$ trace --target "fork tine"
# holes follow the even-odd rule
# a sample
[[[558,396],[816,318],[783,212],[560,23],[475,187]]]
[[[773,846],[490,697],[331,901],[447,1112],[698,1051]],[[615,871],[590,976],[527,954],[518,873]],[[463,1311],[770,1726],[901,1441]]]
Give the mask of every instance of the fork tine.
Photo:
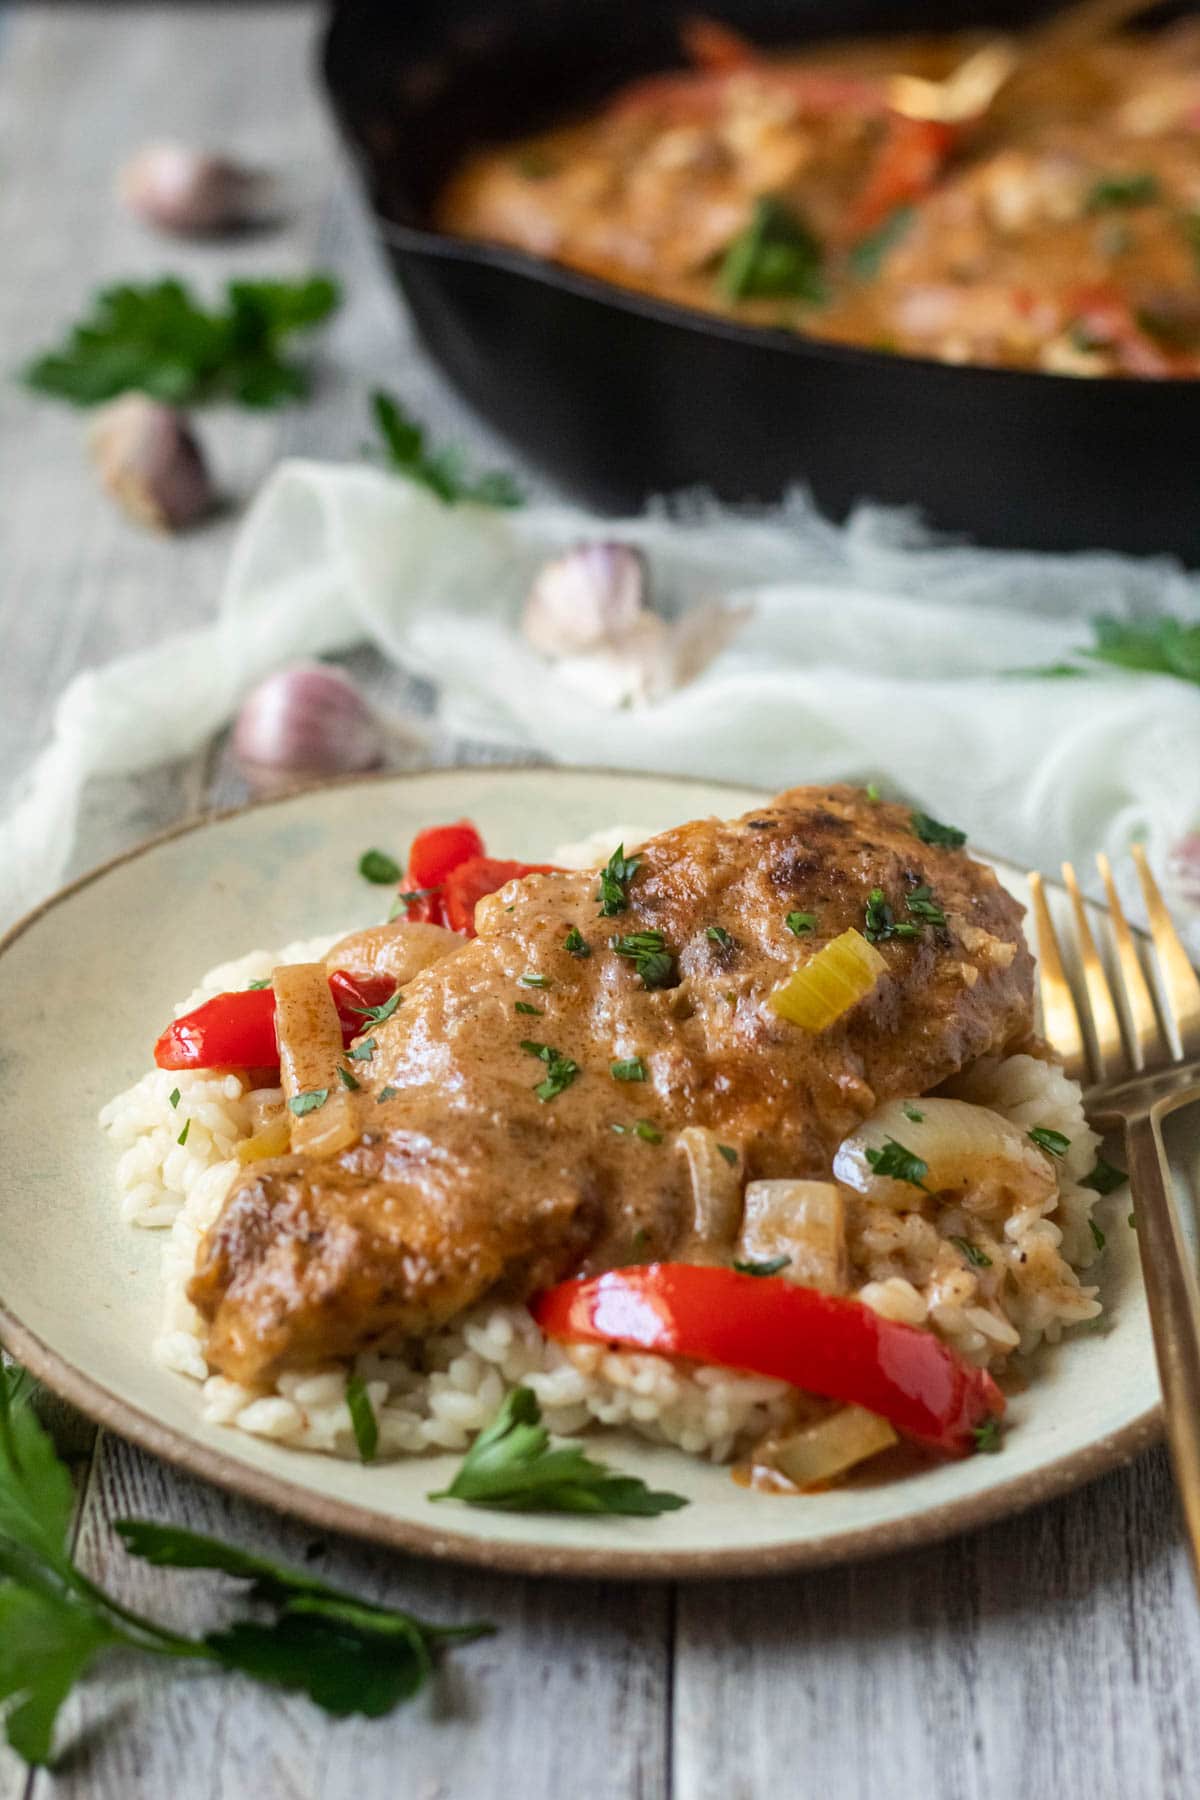
[[[1161,977],[1161,985],[1168,1016],[1177,1034],[1182,1056],[1200,1055],[1200,981],[1179,938],[1164,900],[1148,864],[1143,846],[1135,843],[1132,852],[1143,892]]]
[[[1063,880],[1071,899],[1078,939],[1080,959],[1095,1042],[1096,1080],[1103,1081],[1122,1071],[1125,1061],[1120,1023],[1105,970],[1089,922],[1086,909],[1073,866],[1065,862],[1062,866]]]
[[[1108,857],[1100,852],[1096,859],[1106,893],[1111,927],[1120,970],[1119,988],[1125,1003],[1125,1021],[1131,1056],[1135,1068],[1141,1070],[1159,1054],[1163,1043],[1154,1004],[1137,949],[1114,882]]]
[[[1073,1079],[1083,1081],[1087,1075],[1085,1044],[1078,1014],[1070,986],[1066,976],[1041,874],[1033,870],[1028,877],[1038,944],[1038,974],[1045,1037],[1060,1057],[1067,1074]]]

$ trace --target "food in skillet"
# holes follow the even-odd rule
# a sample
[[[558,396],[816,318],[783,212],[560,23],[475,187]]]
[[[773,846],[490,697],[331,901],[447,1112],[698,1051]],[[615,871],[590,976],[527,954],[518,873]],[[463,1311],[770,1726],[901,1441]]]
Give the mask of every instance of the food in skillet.
[[[104,1122],[120,1143],[127,1217],[171,1224],[168,1319],[158,1355],[205,1382],[209,1416],[298,1445],[353,1453],[347,1374],[368,1397],[383,1452],[464,1447],[518,1384],[531,1388],[555,1430],[618,1422],[718,1459],[747,1453],[784,1485],[828,1479],[902,1438],[937,1454],[962,1455],[994,1435],[1004,1400],[992,1377],[1012,1354],[1100,1311],[1074,1271],[1094,1259],[1089,1187],[1097,1140],[1084,1122],[1079,1091],[1033,1039],[1032,968],[1017,905],[950,827],[850,788],[795,789],[738,821],[696,820],[584,870],[496,862],[466,822],[420,834],[411,851],[397,920],[338,941],[219,969],[158,1042],[155,1072],[105,1110]]]
[[[910,355],[1082,375],[1191,376],[1200,373],[1200,26],[1192,20],[1153,36],[1129,36],[1030,56],[981,116],[945,123],[894,111],[891,78],[903,74],[941,81],[961,66],[980,39],[879,40],[785,55],[760,51],[702,20],[683,33],[694,67],[636,81],[589,117],[516,144],[480,149],[454,173],[439,199],[438,224],[450,232],[514,246],[631,289],[754,324]]]

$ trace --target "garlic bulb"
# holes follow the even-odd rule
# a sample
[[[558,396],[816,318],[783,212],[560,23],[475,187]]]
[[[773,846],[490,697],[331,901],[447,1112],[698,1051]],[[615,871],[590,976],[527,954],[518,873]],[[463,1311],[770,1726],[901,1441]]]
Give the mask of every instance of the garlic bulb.
[[[558,657],[600,648],[626,636],[645,616],[647,580],[644,560],[639,551],[614,542],[582,543],[545,564],[531,586],[522,621],[522,632],[533,647],[549,657]]]
[[[105,489],[132,518],[153,530],[174,531],[190,525],[212,509],[216,496],[202,451],[184,413],[140,393],[129,393],[96,411],[88,428],[87,443]]]
[[[174,141],[147,144],[124,166],[118,177],[118,194],[127,207],[140,218],[159,229],[181,235],[203,234],[234,230],[262,219],[270,188],[269,179],[260,172]]]
[[[351,679],[339,670],[324,664],[302,663],[277,671],[252,690],[241,706],[234,725],[232,741],[235,756],[253,792],[262,794],[286,791],[326,776],[364,770],[382,763],[387,732]]]

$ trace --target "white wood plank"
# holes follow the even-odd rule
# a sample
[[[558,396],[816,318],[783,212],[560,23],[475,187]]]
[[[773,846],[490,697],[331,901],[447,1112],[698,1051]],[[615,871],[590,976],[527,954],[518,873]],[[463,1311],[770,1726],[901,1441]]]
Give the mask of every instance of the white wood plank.
[[[1200,1619],[1176,1525],[1166,1456],[1157,1453],[1061,1502],[939,1548],[784,1582],[681,1591],[676,1642],[674,1764],[676,1800],[747,1800],[780,1792],[835,1800],[1050,1800],[1189,1800],[1200,1761]]]
[[[311,1568],[342,1587],[437,1620],[492,1619],[500,1635],[456,1654],[429,1692],[386,1720],[331,1723],[309,1702],[235,1679],[141,1665],[86,1685],[68,1705],[63,1725],[76,1749],[51,1785],[39,1780],[33,1792],[51,1800],[126,1800],[142,1795],[185,1800],[290,1800],[294,1796],[363,1800],[495,1800],[575,1794],[594,1800],[656,1800],[665,1790],[668,1593],[664,1590],[519,1582],[429,1566],[349,1542],[328,1540],[314,1557],[314,1533],[185,1478],[111,1438],[102,1440],[78,1553],[85,1568],[125,1602],[181,1629],[202,1630],[224,1616],[231,1588],[223,1579],[150,1569],[125,1555],[110,1529],[112,1518],[131,1515],[163,1517]]]

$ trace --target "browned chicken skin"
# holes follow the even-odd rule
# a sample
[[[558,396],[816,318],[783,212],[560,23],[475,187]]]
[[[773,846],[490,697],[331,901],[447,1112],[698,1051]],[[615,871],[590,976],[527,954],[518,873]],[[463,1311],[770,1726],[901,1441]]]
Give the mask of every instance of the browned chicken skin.
[[[743,1177],[826,1176],[839,1141],[884,1099],[926,1091],[981,1055],[1021,1042],[1032,1030],[1032,962],[1020,930],[1021,909],[989,871],[962,852],[920,842],[907,811],[837,787],[793,790],[739,821],[702,820],[665,832],[643,846],[624,912],[599,918],[595,872],[529,876],[479,904],[476,939],[415,977],[393,1017],[380,1027],[359,1097],[359,1142],[327,1160],[294,1156],[256,1165],[237,1181],[201,1250],[189,1294],[212,1325],[209,1360],[241,1382],[429,1332],[491,1292],[517,1298],[574,1272],[673,1254],[693,1221],[689,1170],[673,1139],[684,1125],[706,1126],[738,1154]],[[927,883],[948,921],[879,945],[889,968],[872,993],[817,1037],[773,1015],[765,999],[800,963],[849,926],[862,927],[870,891],[879,886],[901,920],[906,892]],[[646,988],[632,959],[613,953],[611,938],[657,930],[675,959],[669,986]],[[550,1046],[579,1069],[550,1099],[534,1091],[554,1071],[521,1041]],[[639,1057],[646,1081],[617,1081],[610,1065]],[[815,914],[815,930],[798,940],[786,921],[795,910]],[[571,954],[564,941],[575,926],[591,954]]]

